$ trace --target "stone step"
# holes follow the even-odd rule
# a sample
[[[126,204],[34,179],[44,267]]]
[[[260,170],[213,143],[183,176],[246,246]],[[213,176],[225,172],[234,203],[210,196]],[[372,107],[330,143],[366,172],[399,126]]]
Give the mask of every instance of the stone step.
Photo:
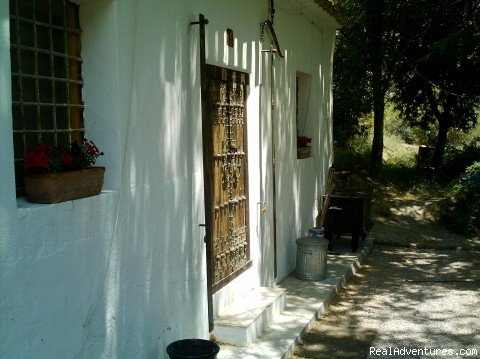
[[[214,324],[214,329],[211,334],[216,342],[240,346],[246,346],[255,341],[285,308],[286,300],[286,290],[281,288],[269,288],[259,287],[253,289],[243,297],[234,302],[229,310],[223,315],[215,319]]]
[[[282,313],[278,315],[261,336],[248,346],[238,346],[220,343],[220,350],[217,359],[263,359],[267,358],[276,359],[289,359],[295,346],[300,340],[305,331],[324,313],[330,303],[337,295],[339,291],[359,269],[367,258],[372,248],[372,241],[361,241],[358,252],[352,253],[350,246],[351,238],[338,238],[335,249],[340,255],[328,254],[327,279],[320,281],[305,281],[297,279],[293,275],[286,278],[279,283],[276,288],[286,290],[286,306]],[[326,357],[331,357],[330,353],[321,353]]]

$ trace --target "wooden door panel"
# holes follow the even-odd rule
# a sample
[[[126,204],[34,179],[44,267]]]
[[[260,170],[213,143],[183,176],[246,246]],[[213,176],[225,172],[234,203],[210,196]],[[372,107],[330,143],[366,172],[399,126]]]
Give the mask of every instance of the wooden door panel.
[[[245,74],[212,66],[209,66],[210,99],[209,104],[211,136],[212,140],[210,153],[212,166],[212,202],[210,207],[212,211],[212,250],[213,286],[213,291],[218,290],[245,270],[251,266],[249,249],[248,226],[248,200],[246,124],[245,111],[246,99],[245,95],[249,77]]]

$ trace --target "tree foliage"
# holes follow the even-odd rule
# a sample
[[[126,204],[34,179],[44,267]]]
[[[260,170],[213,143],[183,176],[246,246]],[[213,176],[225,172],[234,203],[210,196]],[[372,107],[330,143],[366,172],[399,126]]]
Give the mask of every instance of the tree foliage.
[[[473,80],[480,78],[480,31],[480,1],[461,0],[440,2],[433,2],[425,0],[403,1],[399,14],[403,21],[398,30],[398,41],[401,56],[396,66],[393,79],[395,86],[393,101],[404,119],[414,126],[426,127],[434,121],[438,122],[438,131],[434,156],[434,166],[440,167],[447,143],[448,130],[454,127],[466,130],[476,123],[477,117],[476,111],[480,98],[480,86],[478,80]]]
[[[346,142],[348,136],[357,133],[359,118],[373,110],[374,114],[374,136],[372,146],[372,172],[378,170],[382,165],[385,95],[391,84],[391,73],[397,61],[395,55],[397,48],[395,39],[393,35],[394,24],[398,21],[395,9],[399,3],[391,0],[341,0],[337,5],[346,18],[346,26],[340,31],[337,41],[337,49],[334,60],[335,69],[334,74],[334,132],[338,140]]]
[[[345,0],[338,3],[337,6],[342,13],[346,20],[346,26],[338,33],[334,58],[333,87],[334,105],[333,109],[334,135],[336,143],[346,144],[351,137],[362,132],[359,126],[359,119],[365,115],[371,112],[373,100],[367,72],[367,51],[365,47],[366,35],[363,27],[364,9],[359,1]]]
[[[375,97],[377,118],[387,91],[393,91],[392,99],[403,118],[413,126],[427,127],[434,122],[438,123],[438,132],[436,140],[435,165],[440,165],[447,142],[447,134],[451,127],[467,129],[477,121],[475,111],[479,104],[480,88],[480,66],[479,60],[480,48],[480,0],[450,0],[446,1],[412,0],[401,1],[387,0],[339,0],[336,5],[348,19],[337,40],[337,50],[335,55],[334,86],[334,132],[337,140],[346,140],[341,134],[354,134],[361,116],[372,111]],[[378,29],[378,15],[382,19],[380,49],[375,34]],[[378,133],[383,136],[383,121],[375,121]],[[378,150],[374,148],[378,160]],[[375,162],[375,153],[372,158]]]

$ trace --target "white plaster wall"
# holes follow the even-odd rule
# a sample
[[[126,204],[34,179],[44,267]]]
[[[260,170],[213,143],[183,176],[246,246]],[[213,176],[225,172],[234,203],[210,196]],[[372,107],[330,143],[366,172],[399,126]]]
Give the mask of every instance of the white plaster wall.
[[[331,131],[331,61],[333,54],[333,44],[336,30],[328,24],[321,28],[305,19],[304,13],[291,6],[290,0],[276,1],[275,28],[280,44],[285,55],[284,59],[275,58],[274,63],[275,102],[276,106],[273,115],[274,119],[273,130],[276,144],[275,148],[276,166],[277,240],[277,283],[295,269],[296,238],[305,235],[308,229],[314,226],[323,193],[327,172],[332,162]],[[312,137],[312,157],[300,160],[296,159],[296,124],[295,117],[296,103],[295,79],[297,70],[309,74],[312,78],[310,98],[304,135]]]
[[[115,1],[109,8],[114,11],[116,40],[118,75],[118,113],[121,174],[120,178],[118,220],[101,299],[89,322],[90,335],[86,352],[89,357],[101,353],[107,357],[113,353],[120,357],[164,357],[166,345],[174,340],[187,337],[208,337],[207,305],[204,244],[202,231],[198,226],[204,219],[197,216],[202,213],[201,188],[196,182],[203,167],[200,157],[193,152],[201,143],[201,137],[196,134],[200,119],[200,103],[192,98],[192,89],[200,87],[197,69],[191,65],[191,47],[188,23],[191,19],[190,2],[128,1]],[[86,3],[84,8],[94,16],[98,16],[97,3]],[[85,96],[98,97],[96,86],[85,87]],[[87,52],[85,59],[85,68],[89,61]],[[95,41],[95,34],[91,34],[91,41]]]
[[[120,0],[80,1],[83,36],[85,118],[88,138],[93,138],[106,154],[99,163],[107,166],[105,189],[113,189],[96,197],[54,205],[33,205],[15,199],[11,134],[8,14],[7,4],[1,2],[1,20],[2,29],[0,98],[2,102],[0,144],[7,149],[2,151],[1,164],[8,172],[1,171],[0,272],[0,320],[1,334],[0,357],[32,358],[99,357],[164,357],[167,343],[186,337],[208,337],[205,265],[203,234],[197,225],[203,222],[203,188],[198,182],[202,168],[202,157],[197,155],[201,144],[198,128],[200,101],[190,97],[199,93],[198,73],[191,73],[190,54],[191,47],[188,23],[191,19],[190,2],[186,1],[173,5],[169,2]]]
[[[210,22],[207,26],[207,63],[245,71],[250,74],[249,96],[247,103],[249,154],[250,218],[250,238],[254,268],[232,282],[215,295],[215,314],[220,315],[242,292],[256,285],[274,285],[294,270],[296,247],[295,239],[306,233],[309,228],[314,226],[327,172],[331,164],[331,131],[329,123],[331,118],[331,63],[335,30],[330,23],[326,23],[325,29],[316,27],[298,11],[291,9],[289,1],[278,2],[275,20],[275,27],[285,59],[276,56],[274,60],[275,74],[274,89],[277,106],[273,114],[273,126],[270,107],[270,55],[259,53],[261,49],[269,48],[270,38],[267,31],[265,44],[258,43],[260,35],[260,22],[269,18],[268,6],[262,2],[231,1],[224,7],[219,7],[216,1],[198,2],[198,11],[204,13]],[[313,157],[305,160],[296,160],[295,89],[295,77],[297,70],[312,74],[311,98],[309,102],[305,134],[313,138]],[[274,130],[276,159],[277,241],[277,277],[274,278],[273,208],[272,136]],[[227,48],[224,38],[224,30],[230,28],[234,31],[235,47]],[[225,11],[236,16],[225,16]]]
[[[3,240],[1,263],[1,336],[0,357],[24,358],[45,357],[57,358],[79,354],[82,350],[86,335],[86,330],[83,326],[89,312],[97,299],[112,237],[112,226],[115,210],[115,193],[105,192],[99,196],[55,205],[34,205],[21,201],[17,210],[15,235]]]
[[[0,238],[7,236],[1,232],[1,228],[9,228],[8,223],[10,223],[15,215],[15,191],[14,176],[13,153],[12,119],[11,104],[11,90],[10,47],[10,36],[8,16],[8,2],[0,2],[0,104],[0,134],[1,138],[0,145],[0,161],[1,165],[0,176]]]
[[[224,3],[222,8],[215,0],[188,1],[78,0],[81,9],[85,118],[88,135],[106,152],[100,163],[107,166],[105,190],[100,196],[53,205],[34,205],[15,198],[11,128],[8,2],[0,3],[0,206],[0,357],[32,358],[99,357],[164,357],[167,343],[186,337],[208,338],[207,303],[204,233],[199,224],[204,222],[200,89],[198,66],[198,27],[187,26],[201,12],[211,21],[207,26],[207,63],[245,71],[251,75],[247,106],[248,128],[250,205],[250,233],[253,268],[215,295],[217,313],[243,291],[254,285],[274,284],[273,272],[271,134],[275,135],[277,163],[277,229],[278,281],[294,269],[295,239],[313,225],[327,170],[331,162],[330,93],[331,62],[334,34],[333,28],[319,30],[280,3],[276,13],[275,26],[286,59],[275,59],[275,95],[278,105],[274,111],[275,127],[270,123],[269,54],[259,54],[259,23],[269,17],[267,2],[237,0]],[[314,138],[313,158],[300,161],[296,159],[294,75],[298,70],[312,74],[312,97],[307,134]],[[235,48],[225,47],[224,32],[226,28],[234,29]]]

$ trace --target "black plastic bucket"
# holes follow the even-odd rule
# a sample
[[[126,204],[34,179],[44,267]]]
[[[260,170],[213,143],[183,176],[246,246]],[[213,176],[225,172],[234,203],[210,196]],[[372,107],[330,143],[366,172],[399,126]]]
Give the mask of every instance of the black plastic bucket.
[[[183,340],[175,341],[167,346],[166,351],[170,358],[171,359],[215,359],[220,349],[218,345],[211,341],[199,339],[185,339]]]

